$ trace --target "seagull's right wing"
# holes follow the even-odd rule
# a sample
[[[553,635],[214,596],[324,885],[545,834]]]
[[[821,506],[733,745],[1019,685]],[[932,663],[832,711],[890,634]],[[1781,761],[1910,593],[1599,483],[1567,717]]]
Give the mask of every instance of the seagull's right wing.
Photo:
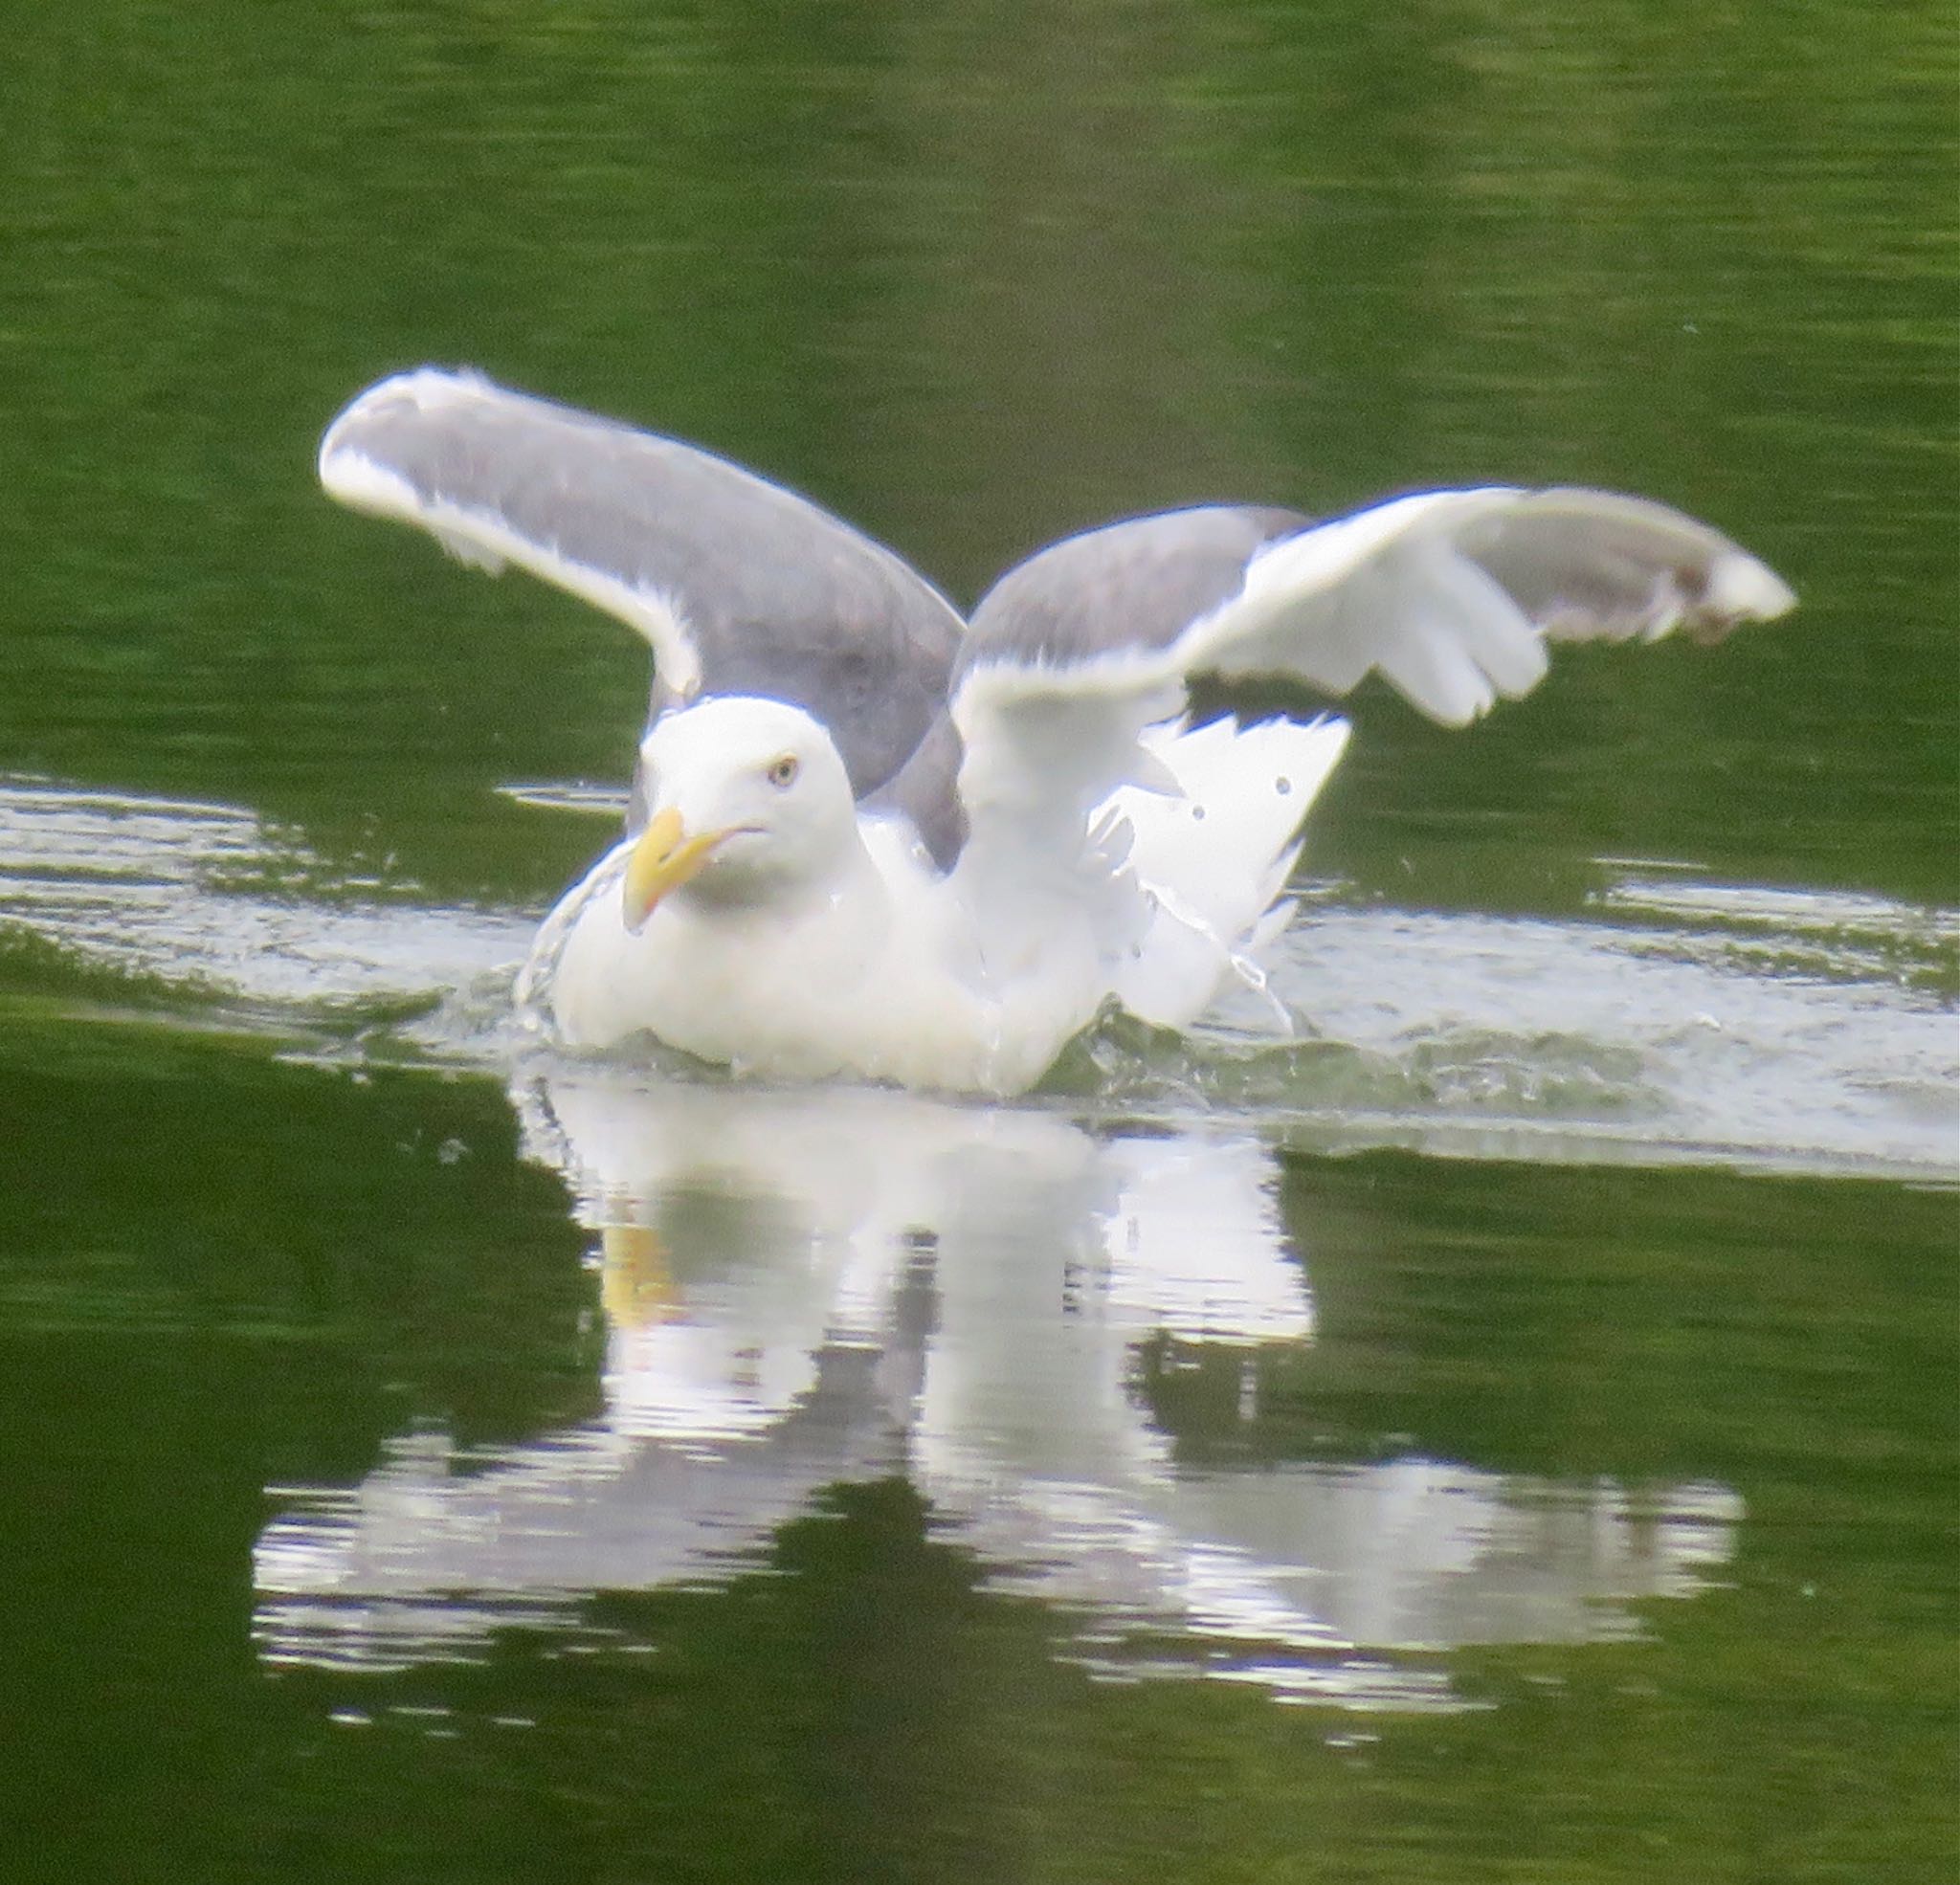
[[[512,563],[619,617],[648,640],[656,658],[654,711],[705,695],[752,694],[788,700],[811,712],[830,728],[859,795],[880,786],[908,756],[941,707],[963,625],[952,606],[900,558],[797,495],[690,445],[498,387],[477,374],[426,367],[385,380],[357,397],[329,427],[320,448],[320,478],[330,496],[355,509],[410,522],[434,534],[453,554],[494,570]]]

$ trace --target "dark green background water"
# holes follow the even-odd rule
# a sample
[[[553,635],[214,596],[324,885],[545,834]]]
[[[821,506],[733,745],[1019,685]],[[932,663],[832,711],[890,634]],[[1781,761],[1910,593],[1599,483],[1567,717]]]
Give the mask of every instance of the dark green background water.
[[[1460,738],[1370,699],[1312,844],[1356,902],[1571,918],[1613,855],[1691,861],[1710,880],[1860,894],[1919,916],[1955,901],[1960,474],[1956,469],[1955,23],[1944,5],[928,6],[77,4],[11,20],[0,89],[0,773],[249,807],[345,883],[366,874],[442,913],[542,907],[590,852],[593,831],[495,795],[515,779],[619,776],[645,676],[632,637],[537,588],[471,576],[318,496],[311,453],[323,421],[384,370],[444,360],[695,438],[812,492],[967,598],[1041,540],[1126,511],[1217,495],[1329,509],[1428,482],[1572,479],[1654,493],[1722,524],[1792,578],[1801,613],[1726,646],[1571,659],[1534,700]],[[1185,1484],[1422,1456],[1580,1500],[1591,1486],[1724,1488],[1742,1513],[1692,1590],[1632,1597],[1602,1635],[1410,1652],[1469,1712],[1282,1705],[1259,1683],[1090,1679],[1073,1608],[1002,1590],[917,1474],[869,1475],[812,1497],[742,1562],[665,1586],[559,1592],[569,1610],[390,1674],[287,1665],[255,1646],[254,1544],[297,1486],[355,1486],[405,1432],[505,1450],[601,1415],[600,1295],[559,1178],[521,1159],[499,1076],[323,1065],[207,1000],[33,940],[31,920],[0,933],[0,1435],[9,1518],[0,1653],[0,1867],[10,1878],[1940,1878],[1954,1863],[1955,1284],[1951,1165],[1883,1181],[1628,1163],[1584,1166],[1274,1153],[1279,1230],[1314,1294],[1313,1341],[1131,1353],[1126,1393]],[[1952,993],[1950,931],[1912,982]]]

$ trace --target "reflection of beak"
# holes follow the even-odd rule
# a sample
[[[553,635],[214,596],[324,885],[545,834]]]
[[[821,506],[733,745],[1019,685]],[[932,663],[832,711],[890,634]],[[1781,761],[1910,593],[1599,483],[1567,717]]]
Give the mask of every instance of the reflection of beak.
[[[602,1299],[606,1315],[612,1323],[628,1330],[643,1329],[679,1319],[681,1302],[667,1262],[667,1247],[658,1232],[647,1227],[611,1225],[603,1230]]]
[[[637,933],[660,898],[697,875],[720,843],[732,834],[727,829],[686,837],[679,812],[670,808],[654,814],[630,854],[623,888],[623,915],[628,931]]]

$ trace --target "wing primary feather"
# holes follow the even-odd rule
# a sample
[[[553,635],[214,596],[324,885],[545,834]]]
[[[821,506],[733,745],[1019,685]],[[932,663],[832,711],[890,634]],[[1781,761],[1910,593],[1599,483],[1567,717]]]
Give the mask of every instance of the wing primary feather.
[[[1265,545],[1250,560],[1240,591],[1193,623],[1173,648],[1184,673],[1289,678],[1342,695],[1375,671],[1433,719],[1462,725],[1503,698],[1526,693],[1545,673],[1547,640],[1659,638],[1682,626],[1705,641],[1719,638],[1746,621],[1774,619],[1794,605],[1794,593],[1768,566],[1708,526],[1652,500],[1574,488],[1541,491],[1490,487],[1404,497]]]
[[[970,830],[1018,822],[1049,842],[1080,843],[1069,819],[1033,819],[1036,806],[1090,805],[1132,776],[1144,731],[1176,717],[1193,677],[1277,678],[1338,697],[1376,673],[1434,721],[1459,726],[1538,683],[1551,640],[1654,638],[1683,626],[1707,639],[1787,611],[1795,596],[1774,572],[1711,527],[1651,500],[1574,488],[1535,491],[1495,486],[1412,494],[1325,523],[1288,528],[1284,514],[1206,509],[1110,526],[1053,547],[1006,576],[978,610],[949,707],[958,741],[958,797]],[[1168,632],[1162,610],[1136,610],[1137,572],[1149,570],[1161,595],[1197,597],[1199,606],[1181,630]],[[1240,556],[1236,582],[1223,579],[1221,557]],[[1188,558],[1181,584],[1162,579]]]
[[[898,556],[793,492],[689,444],[499,387],[475,373],[426,367],[387,379],[356,397],[324,432],[319,473],[328,494],[356,509],[412,523],[433,534],[451,553],[493,568],[513,564],[622,619],[652,646],[656,662],[655,710],[713,694],[749,694],[787,700],[813,714],[831,732],[860,797],[898,772],[941,711],[963,624],[948,601]]]

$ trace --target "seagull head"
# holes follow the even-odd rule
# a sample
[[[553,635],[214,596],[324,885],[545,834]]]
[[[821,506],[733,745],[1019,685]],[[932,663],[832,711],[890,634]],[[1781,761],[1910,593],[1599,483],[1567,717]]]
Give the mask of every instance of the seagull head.
[[[755,904],[824,885],[858,840],[854,795],[842,762],[827,731],[811,715],[783,701],[748,697],[715,697],[659,717],[641,743],[641,789],[649,817],[630,854],[623,886],[623,913],[628,929],[637,933],[659,901],[677,892],[707,904]]]

